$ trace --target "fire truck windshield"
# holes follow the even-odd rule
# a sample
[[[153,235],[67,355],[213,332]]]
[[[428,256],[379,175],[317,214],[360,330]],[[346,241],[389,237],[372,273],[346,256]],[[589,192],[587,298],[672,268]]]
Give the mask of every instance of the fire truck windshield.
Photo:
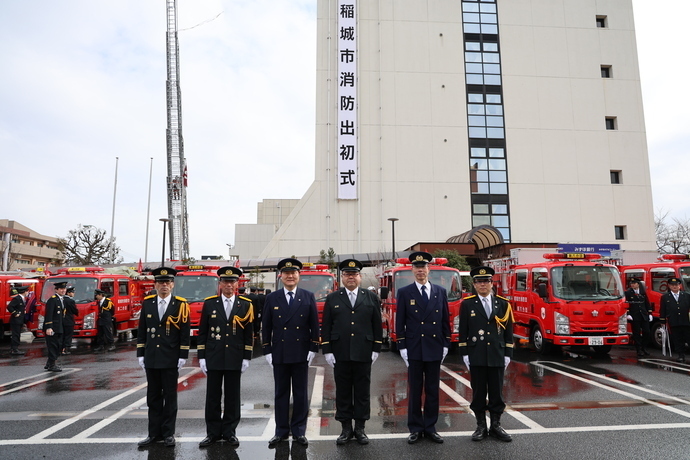
[[[185,275],[176,277],[174,283],[174,290],[173,294],[184,298],[189,302],[201,301],[208,297],[218,294],[219,277],[213,276]]]
[[[94,291],[98,288],[98,282],[97,278],[83,277],[74,278],[70,277],[60,277],[59,280],[66,282],[68,286],[73,286],[75,289],[74,301],[78,304],[88,303],[94,301],[95,295]],[[54,284],[50,281],[55,281],[55,279],[45,282],[41,296],[41,301],[45,303],[55,293]]]
[[[551,286],[556,297],[566,300],[614,300],[622,298],[624,293],[618,272],[615,267],[599,266],[586,266],[571,265],[552,268]]]
[[[459,272],[452,270],[437,270],[431,269],[429,272],[429,283],[441,286],[445,288],[447,292],[448,301],[454,301],[459,300],[462,296],[462,286]],[[398,289],[414,282],[414,277],[411,270],[403,270],[395,273],[395,289]]]
[[[299,287],[313,293],[317,301],[324,301],[327,295],[334,291],[335,285],[335,278],[327,274],[300,274]],[[281,289],[284,287],[281,280],[279,278],[277,289]]]
[[[690,266],[683,266],[685,267],[680,267],[680,276],[682,280],[684,285],[684,289],[687,291],[690,286]]]

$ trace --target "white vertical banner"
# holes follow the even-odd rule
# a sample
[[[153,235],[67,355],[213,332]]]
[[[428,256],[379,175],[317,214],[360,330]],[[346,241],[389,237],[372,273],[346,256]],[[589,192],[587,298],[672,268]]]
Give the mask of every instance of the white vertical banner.
[[[339,0],[338,15],[338,51],[337,55],[338,63],[338,99],[337,103],[338,111],[338,150],[338,199],[358,199],[357,189],[358,173],[358,160],[357,137],[358,133],[357,116],[357,76],[356,21],[356,0]]]

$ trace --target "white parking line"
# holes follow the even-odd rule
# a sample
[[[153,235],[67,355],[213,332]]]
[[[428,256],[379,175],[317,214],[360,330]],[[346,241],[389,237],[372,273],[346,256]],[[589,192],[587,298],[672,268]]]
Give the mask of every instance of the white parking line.
[[[44,372],[31,376],[25,378],[19,379],[0,385],[0,389],[20,382],[27,381],[38,377],[50,375],[51,377],[42,379],[0,392],[0,396],[25,389],[26,388],[50,381],[62,376],[81,371],[81,368],[64,368],[61,373],[57,373],[49,371]]]

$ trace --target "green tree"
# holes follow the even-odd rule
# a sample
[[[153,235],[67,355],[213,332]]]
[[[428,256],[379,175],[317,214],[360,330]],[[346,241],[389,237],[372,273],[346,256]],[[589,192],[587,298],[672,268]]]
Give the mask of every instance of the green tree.
[[[337,264],[335,260],[336,258],[336,254],[333,248],[331,247],[326,251],[322,249],[319,254],[320,256],[318,263],[323,264],[328,264],[329,268],[332,270],[336,268]]]

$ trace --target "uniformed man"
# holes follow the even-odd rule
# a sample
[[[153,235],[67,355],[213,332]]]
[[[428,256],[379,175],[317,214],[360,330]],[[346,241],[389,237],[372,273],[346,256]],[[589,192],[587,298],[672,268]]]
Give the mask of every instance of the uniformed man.
[[[264,288],[258,288],[258,291],[256,303],[254,304],[255,318],[255,336],[260,342],[261,319],[263,308],[265,304],[266,294]]]
[[[137,355],[140,366],[145,370],[148,384],[147,391],[148,419],[148,437],[138,443],[141,448],[162,440],[165,446],[175,446],[174,438],[177,410],[177,382],[180,370],[188,358],[190,341],[190,328],[189,307],[185,298],[171,295],[174,285],[175,270],[167,267],[160,267],[152,271],[155,281],[156,295],[147,296],[144,300],[139,321],[137,341]]]
[[[674,277],[668,280],[668,285],[671,291],[662,295],[660,302],[660,319],[663,323],[667,323],[669,327],[675,350],[678,354],[677,362],[685,363],[685,344],[690,342],[690,294],[681,290],[681,279]]]
[[[440,367],[448,352],[451,336],[446,288],[429,282],[429,264],[432,260],[431,254],[424,252],[413,252],[409,257],[415,282],[398,290],[397,295],[396,329],[398,332],[397,343],[401,356],[408,367],[408,428],[410,432],[407,442],[413,445],[424,436],[437,443],[443,443],[443,439],[436,430],[439,410]],[[424,393],[424,407],[422,411],[422,393]]]
[[[201,314],[197,345],[199,364],[201,369],[207,377],[205,416],[207,436],[200,442],[199,447],[206,447],[224,438],[232,446],[239,446],[239,441],[236,436],[236,429],[240,421],[240,391],[241,375],[249,366],[253,348],[253,329],[254,309],[250,299],[235,294],[239,278],[242,274],[242,269],[230,266],[219,269],[221,295],[212,296],[205,299]],[[224,411],[221,410],[221,396],[224,396]]]
[[[98,331],[96,340],[98,345],[94,352],[102,352],[106,350],[111,351],[115,350],[112,326],[113,324],[113,316],[114,310],[112,301],[106,296],[106,292],[97,288],[95,291],[95,299],[98,304],[98,319],[97,321]]]
[[[368,444],[369,440],[364,430],[366,420],[370,420],[370,398],[371,368],[380,353],[382,342],[382,325],[380,304],[378,298],[370,291],[360,288],[362,263],[354,259],[346,259],[340,263],[341,283],[344,287],[328,295],[325,302],[322,327],[322,346],[326,361],[333,368],[336,388],[336,420],[342,423],[342,431],[335,443],[342,446],[355,437],[359,444]],[[355,420],[354,432],[352,425]]]
[[[492,268],[483,266],[473,269],[470,273],[477,294],[466,297],[461,304],[459,326],[459,350],[471,375],[472,401],[470,407],[474,413],[477,421],[477,427],[472,436],[472,441],[480,441],[491,435],[504,442],[510,442],[513,438],[500,426],[500,419],[506,405],[503,400],[502,391],[505,371],[513,354],[513,318],[512,309],[507,299],[492,294],[492,279],[494,272]],[[489,431],[487,427],[485,411],[489,410],[491,423]]]
[[[63,340],[61,348],[62,352],[62,355],[67,355],[71,354],[70,349],[71,348],[74,331],[75,321],[75,316],[78,316],[78,309],[74,300],[75,290],[74,286],[68,285],[66,290],[66,294],[63,298],[65,306],[63,321]]]
[[[308,441],[305,435],[308,412],[308,369],[319,346],[319,333],[318,316],[315,298],[311,292],[297,287],[302,263],[295,258],[285,258],[278,263],[277,269],[284,288],[276,291],[267,296],[262,319],[262,333],[263,353],[267,361],[273,368],[275,387],[275,417],[276,425],[275,434],[269,441],[269,447],[273,449],[279,442],[287,440],[291,431],[294,441],[303,446],[308,446]],[[291,386],[293,399],[292,417],[290,419],[289,408]]]
[[[18,356],[26,354],[19,349],[20,340],[22,327],[24,324],[26,305],[27,293],[29,286],[23,285],[21,286],[15,286],[14,289],[17,293],[12,299],[7,306],[7,309],[10,314],[11,346],[10,355],[14,355]]]
[[[630,287],[625,293],[626,300],[629,304],[627,319],[632,323],[632,333],[636,348],[638,358],[651,355],[645,348],[651,338],[650,325],[653,309],[649,301],[645,291],[641,284],[641,280],[633,277],[630,281]]]
[[[54,283],[55,294],[49,298],[45,305],[45,313],[43,327],[48,355],[47,362],[44,369],[55,372],[59,372],[62,370],[56,363],[59,356],[62,343],[64,302],[63,299],[66,292],[67,282],[57,280]]]

